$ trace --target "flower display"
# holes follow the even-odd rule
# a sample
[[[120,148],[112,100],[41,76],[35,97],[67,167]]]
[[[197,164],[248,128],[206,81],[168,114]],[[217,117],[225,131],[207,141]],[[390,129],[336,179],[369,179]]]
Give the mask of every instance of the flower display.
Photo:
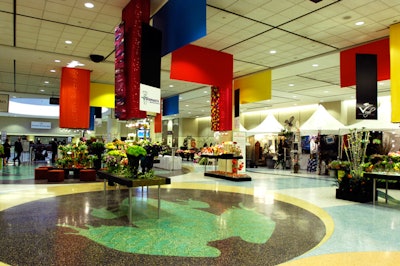
[[[220,106],[219,108],[220,95],[219,88],[214,86],[212,86],[211,89],[211,130],[215,131],[219,131],[220,129]]]
[[[126,141],[114,140],[113,142],[105,144],[106,152],[103,156],[103,162],[107,171],[112,173],[130,178],[152,178],[154,175],[154,171],[152,171],[152,164],[154,156],[158,156],[158,151],[162,149],[159,143],[152,143],[148,140],[132,141]],[[139,165],[142,165],[142,172],[139,171]],[[146,158],[150,156],[152,158]]]

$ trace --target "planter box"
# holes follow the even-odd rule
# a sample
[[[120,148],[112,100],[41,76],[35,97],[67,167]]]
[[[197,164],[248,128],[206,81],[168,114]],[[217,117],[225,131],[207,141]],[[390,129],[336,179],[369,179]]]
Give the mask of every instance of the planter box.
[[[345,191],[338,189],[336,189],[336,197],[337,199],[341,199],[351,201],[363,203],[372,202],[373,198],[372,191],[372,187],[370,191],[371,192],[355,192]]]

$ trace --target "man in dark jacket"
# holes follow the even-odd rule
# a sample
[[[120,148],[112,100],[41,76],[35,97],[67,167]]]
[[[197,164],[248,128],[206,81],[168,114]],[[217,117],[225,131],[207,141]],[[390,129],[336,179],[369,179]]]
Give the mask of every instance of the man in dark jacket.
[[[21,141],[21,137],[19,137],[17,141],[15,141],[14,145],[14,149],[15,157],[13,158],[14,164],[15,165],[16,160],[18,161],[18,165],[22,164],[21,163],[20,157],[23,150],[22,144]]]

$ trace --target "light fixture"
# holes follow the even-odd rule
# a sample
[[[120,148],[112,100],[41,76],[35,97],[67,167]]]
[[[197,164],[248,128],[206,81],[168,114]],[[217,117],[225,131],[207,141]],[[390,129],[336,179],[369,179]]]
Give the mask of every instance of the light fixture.
[[[362,21],[358,21],[360,22],[356,22],[355,25],[360,26],[364,24],[364,22]]]
[[[294,85],[295,84],[290,84],[287,86],[293,87]]]
[[[61,62],[61,60],[56,59],[53,61],[57,63]]]
[[[65,43],[68,44],[72,44],[72,41],[68,40],[66,40]]]
[[[313,67],[318,67],[320,65],[316,64],[312,64]]]
[[[57,71],[55,69],[51,69],[50,72],[55,73]]]
[[[268,53],[272,54],[276,54],[278,52],[275,50],[270,50],[270,52]]]
[[[94,7],[94,4],[89,2],[86,2],[84,5],[85,7],[90,9]]]

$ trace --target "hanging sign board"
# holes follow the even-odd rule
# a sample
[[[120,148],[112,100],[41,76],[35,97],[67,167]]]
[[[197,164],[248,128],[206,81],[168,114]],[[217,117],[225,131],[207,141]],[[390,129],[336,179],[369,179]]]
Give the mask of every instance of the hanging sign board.
[[[155,87],[149,86],[144,84],[140,84],[140,104],[139,109],[142,111],[152,112],[156,113],[160,113],[160,89]]]
[[[31,121],[31,128],[34,129],[51,129],[51,122],[45,122],[35,121]]]
[[[9,102],[9,95],[7,94],[0,94],[0,112],[8,112]]]

